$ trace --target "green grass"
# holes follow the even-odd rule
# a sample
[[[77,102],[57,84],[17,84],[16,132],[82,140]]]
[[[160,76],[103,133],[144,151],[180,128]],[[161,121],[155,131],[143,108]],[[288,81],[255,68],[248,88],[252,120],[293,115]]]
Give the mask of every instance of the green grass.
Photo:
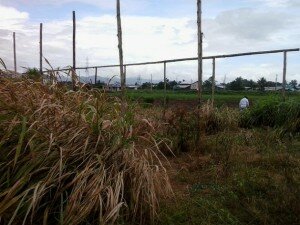
[[[241,225],[272,224],[276,225],[285,224],[294,225],[299,224],[300,220],[299,214],[300,176],[299,142],[299,138],[294,140],[279,140],[274,131],[253,130],[237,134],[220,133],[207,139],[204,153],[200,158],[193,154],[180,164],[187,166],[177,172],[173,183],[185,187],[184,194],[178,192],[174,201],[165,203],[160,215],[159,225],[185,225],[192,224],[207,225],[224,224]]]
[[[281,99],[281,93],[272,93],[250,92],[235,92],[229,91],[227,92],[217,92],[215,95],[215,101],[217,105],[221,105],[225,104],[229,105],[238,104],[241,98],[242,98],[246,95],[252,103],[256,103],[260,101],[265,100],[272,98],[277,98]],[[162,101],[164,98],[164,91],[160,90],[154,90],[153,92],[149,91],[128,91],[126,96],[130,99],[135,100],[139,100],[143,101],[147,103],[152,103],[155,101]],[[188,101],[197,101],[198,97],[196,92],[181,92],[167,91],[167,100]],[[300,93],[287,93],[287,98],[290,99],[300,100]],[[203,95],[203,100],[207,100],[211,99],[211,94],[206,92]]]

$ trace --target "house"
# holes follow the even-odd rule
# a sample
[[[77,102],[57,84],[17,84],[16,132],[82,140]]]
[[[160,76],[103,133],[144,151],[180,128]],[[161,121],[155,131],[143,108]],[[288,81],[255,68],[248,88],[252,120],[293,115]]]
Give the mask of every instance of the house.
[[[191,88],[191,84],[185,83],[181,83],[177,84],[175,87],[174,85],[174,90],[189,90]]]
[[[198,81],[193,83],[192,83],[190,87],[191,90],[198,90]]]
[[[106,91],[117,92],[121,90],[121,84],[118,82],[113,83],[115,84],[107,84],[104,86],[104,90]]]
[[[282,86],[278,86],[276,87],[265,87],[264,90],[267,91],[282,91],[283,87]],[[288,85],[287,85],[285,89],[287,91],[293,91],[291,92],[296,91],[292,86]]]
[[[137,90],[142,86],[138,85],[127,85],[126,88],[130,90]]]
[[[225,90],[226,88],[227,87],[223,84],[218,84],[215,86],[216,90]],[[194,90],[198,91],[198,81],[196,82],[191,84],[191,88],[189,89]]]

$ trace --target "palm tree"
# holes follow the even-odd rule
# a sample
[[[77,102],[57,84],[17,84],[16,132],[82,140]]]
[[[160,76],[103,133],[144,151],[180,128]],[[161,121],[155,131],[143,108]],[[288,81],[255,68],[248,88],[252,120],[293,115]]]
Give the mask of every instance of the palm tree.
[[[267,80],[263,77],[261,78],[257,81],[258,87],[259,85],[259,90],[264,91],[265,88],[267,84]]]

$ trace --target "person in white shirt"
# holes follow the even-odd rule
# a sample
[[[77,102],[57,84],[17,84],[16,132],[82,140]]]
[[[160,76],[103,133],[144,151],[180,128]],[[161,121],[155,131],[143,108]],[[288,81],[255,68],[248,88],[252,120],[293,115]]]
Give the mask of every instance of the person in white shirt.
[[[246,96],[242,99],[241,100],[239,104],[239,107],[241,111],[242,111],[248,108],[249,106],[249,101],[247,97]]]

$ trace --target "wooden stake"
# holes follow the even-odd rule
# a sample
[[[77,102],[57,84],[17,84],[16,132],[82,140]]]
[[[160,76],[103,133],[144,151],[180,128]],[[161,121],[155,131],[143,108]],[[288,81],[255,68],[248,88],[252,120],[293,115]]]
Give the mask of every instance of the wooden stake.
[[[201,0],[197,0],[197,18],[198,36],[198,95],[199,107],[201,106],[202,94],[202,85],[203,67],[203,54],[202,49],[203,51],[202,40],[202,4]]]
[[[73,13],[73,69],[76,73],[76,15],[74,10]]]
[[[212,106],[214,106],[215,92],[215,58],[213,58],[213,62],[212,64],[213,68],[212,77]]]
[[[40,23],[40,43],[39,41],[40,47],[40,74],[43,75],[43,62],[42,58],[43,56],[43,39],[42,41],[43,37],[43,25],[44,24]]]
[[[99,68],[95,67],[95,85],[97,85],[97,79],[98,73],[98,69]]]
[[[120,0],[117,0],[117,20],[118,38],[118,46],[119,52],[120,70],[121,83],[122,97],[124,101],[125,96],[126,86],[124,72],[123,54],[122,41],[122,30],[121,19],[120,4]]]
[[[124,65],[124,78],[125,82],[124,82],[126,86],[126,84],[127,76],[127,67],[128,66]],[[125,85],[125,89],[126,87]]]
[[[72,77],[72,81],[73,91],[76,91],[76,86],[75,82],[76,83],[75,79],[76,73],[76,15],[74,10],[73,13],[73,60]]]
[[[151,93],[153,90],[153,77],[151,73]]]
[[[286,87],[286,79],[287,63],[287,53],[285,50],[284,54],[283,69],[283,85],[282,85],[283,87],[282,92],[283,98],[285,101],[286,95],[286,89],[285,91]]]
[[[164,115],[162,116],[165,116],[167,101],[166,99],[167,95],[167,85],[166,70],[166,62],[164,62]]]
[[[16,35],[14,31],[13,33],[13,44],[14,58],[14,70],[15,74],[17,71],[17,67],[16,52]]]

